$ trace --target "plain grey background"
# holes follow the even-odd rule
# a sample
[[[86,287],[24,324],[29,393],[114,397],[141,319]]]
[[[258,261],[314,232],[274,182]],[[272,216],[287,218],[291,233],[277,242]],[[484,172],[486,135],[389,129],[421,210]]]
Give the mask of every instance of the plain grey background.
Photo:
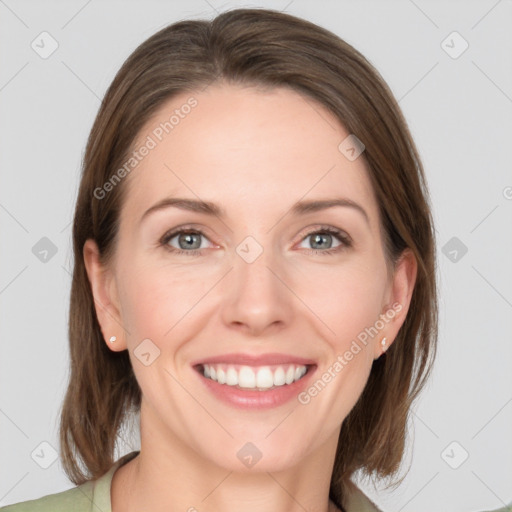
[[[68,375],[67,319],[71,268],[71,222],[85,142],[102,97],[121,64],[136,47],[163,26],[185,18],[212,18],[217,12],[236,7],[268,7],[300,16],[331,30],[358,49],[376,66],[399,100],[423,160],[432,197],[437,232],[440,297],[440,333],[438,358],[432,379],[414,409],[410,425],[410,440],[405,463],[412,465],[400,488],[385,492],[364,481],[360,486],[386,511],[427,512],[491,510],[512,502],[512,269],[512,120],[512,2],[503,0],[459,1],[398,0],[394,1],[320,1],[288,0],[253,3],[208,1],[30,1],[0,0],[0,224],[1,228],[0,303],[0,505],[32,499],[72,487],[56,458],[58,417]],[[119,455],[138,448],[137,435],[119,448]]]

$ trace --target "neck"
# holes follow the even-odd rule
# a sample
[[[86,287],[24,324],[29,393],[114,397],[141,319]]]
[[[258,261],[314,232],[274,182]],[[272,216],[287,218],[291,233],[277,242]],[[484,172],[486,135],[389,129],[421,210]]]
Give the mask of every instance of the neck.
[[[244,468],[242,464],[234,467],[222,467],[200,453],[191,449],[189,443],[164,427],[145,403],[143,397],[140,416],[141,448],[139,455],[116,471],[112,483],[112,512],[128,512],[146,510],[157,512],[176,510],[191,512],[202,512],[206,510],[221,510],[225,512],[259,512],[263,510],[271,512],[302,512],[306,510],[322,512],[333,512],[339,510],[329,499],[329,489],[339,431],[316,449],[291,465],[273,470],[257,463],[250,468]],[[243,446],[244,442],[231,440],[234,446]],[[211,443],[219,442],[212,438]]]

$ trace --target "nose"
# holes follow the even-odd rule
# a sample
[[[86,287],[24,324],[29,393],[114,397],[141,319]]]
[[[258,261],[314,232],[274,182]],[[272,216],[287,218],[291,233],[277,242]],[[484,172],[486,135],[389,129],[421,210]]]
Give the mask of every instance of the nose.
[[[290,323],[292,316],[294,294],[287,286],[286,272],[283,265],[278,265],[277,258],[273,257],[270,250],[264,250],[255,261],[248,262],[236,253],[232,269],[224,283],[225,291],[221,315],[223,321],[228,327],[237,329],[252,336],[263,336],[280,330]]]

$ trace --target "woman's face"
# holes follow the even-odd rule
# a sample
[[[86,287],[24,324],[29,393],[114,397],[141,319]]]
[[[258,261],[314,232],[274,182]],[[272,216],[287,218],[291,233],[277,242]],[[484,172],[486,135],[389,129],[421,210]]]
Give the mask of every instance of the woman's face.
[[[406,259],[388,276],[379,224],[378,210],[363,158],[354,158],[358,151],[334,116],[317,103],[285,88],[263,91],[218,83],[198,92],[181,94],[167,103],[142,130],[134,147],[141,159],[119,186],[129,186],[120,219],[118,243],[112,265],[100,276],[92,240],[87,242],[84,254],[95,295],[98,315],[106,342],[113,351],[128,349],[135,374],[143,394],[142,422],[155,440],[179,443],[213,463],[232,470],[243,470],[249,457],[259,457],[258,470],[287,468],[327,444],[336,442],[342,422],[356,402],[366,384],[373,361],[382,354],[381,338],[391,344],[405,317],[415,276],[414,264]],[[350,201],[358,206],[341,205],[319,208],[315,201]],[[224,384],[203,376],[205,370]],[[107,342],[112,334],[118,337],[115,344]]]

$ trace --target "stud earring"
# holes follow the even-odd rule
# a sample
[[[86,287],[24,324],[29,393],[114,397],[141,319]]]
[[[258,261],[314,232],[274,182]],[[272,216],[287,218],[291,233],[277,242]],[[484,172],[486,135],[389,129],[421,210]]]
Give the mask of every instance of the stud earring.
[[[111,336],[109,341],[112,343],[114,343],[116,340],[117,339],[116,336]]]
[[[382,348],[384,353],[386,350],[386,337],[384,337],[381,342]]]

